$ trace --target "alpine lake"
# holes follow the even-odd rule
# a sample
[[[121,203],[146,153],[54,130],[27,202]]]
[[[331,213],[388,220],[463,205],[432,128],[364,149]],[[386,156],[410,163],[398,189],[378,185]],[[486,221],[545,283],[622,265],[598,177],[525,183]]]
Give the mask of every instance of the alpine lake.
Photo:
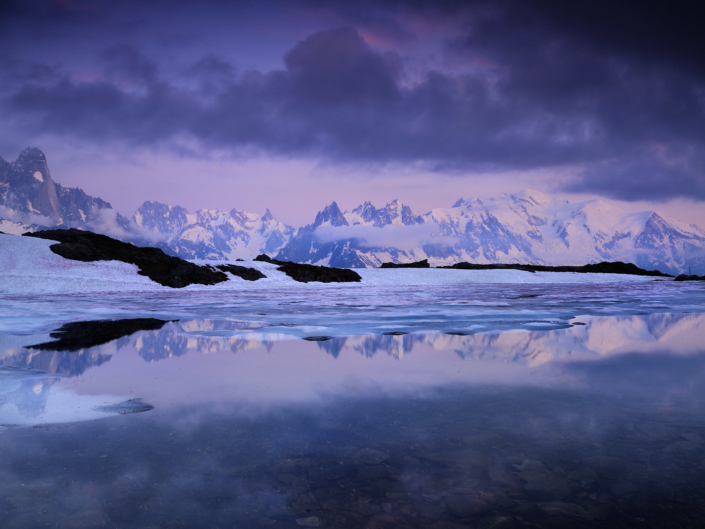
[[[696,528],[705,526],[705,285],[656,281],[636,284],[486,285],[362,288],[358,285],[326,285],[239,292],[170,291],[163,294],[110,293],[103,296],[2,296],[0,321],[0,527],[229,528],[555,528]],[[100,322],[138,320],[153,322],[101,327]]]

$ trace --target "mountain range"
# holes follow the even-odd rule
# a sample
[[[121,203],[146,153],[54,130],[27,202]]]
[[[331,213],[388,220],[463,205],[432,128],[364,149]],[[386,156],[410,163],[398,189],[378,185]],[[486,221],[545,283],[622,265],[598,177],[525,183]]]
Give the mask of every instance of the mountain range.
[[[268,210],[261,215],[236,209],[226,212],[206,208],[190,214],[184,207],[147,201],[141,205],[131,219],[122,216],[106,201],[88,195],[79,188],[65,188],[52,180],[45,156],[38,148],[24,149],[14,163],[0,159],[0,232],[17,233],[59,226],[89,229],[137,244],[159,246],[168,253],[187,259],[216,260],[251,259],[261,253],[283,260],[348,268],[378,266],[383,262],[405,263],[426,259],[433,265],[449,265],[461,261],[480,263],[523,263],[553,265],[580,265],[594,262],[619,260],[673,274],[688,272],[705,274],[705,231],[694,225],[688,225],[653,211],[629,213],[604,199],[573,203],[559,197],[529,190],[488,199],[462,198],[449,208],[438,208],[421,215],[397,200],[378,208],[368,201],[351,211],[342,211],[335,201],[318,212],[313,223],[297,228],[278,222]]]

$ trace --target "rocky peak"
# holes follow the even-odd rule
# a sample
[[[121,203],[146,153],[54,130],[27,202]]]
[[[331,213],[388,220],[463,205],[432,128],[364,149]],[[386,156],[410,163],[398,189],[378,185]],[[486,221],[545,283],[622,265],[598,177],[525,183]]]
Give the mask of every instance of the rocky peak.
[[[376,209],[371,202],[367,201],[365,203],[352,210],[352,213],[356,215],[361,219],[363,223],[367,223],[372,222],[376,214]]]
[[[317,214],[313,226],[317,227],[323,224],[328,223],[333,226],[347,226],[349,225],[343,214],[335,201],[334,201]]]
[[[187,224],[187,217],[188,213],[186,209],[180,206],[171,206],[159,202],[145,201],[138,209],[133,217],[135,224],[150,231],[157,233],[171,233],[181,228]]]
[[[266,222],[272,220],[274,220],[274,218],[272,214],[268,208],[267,208],[265,213],[262,218],[263,221]]]
[[[0,175],[4,172],[4,182],[7,186],[1,198],[1,204],[20,212],[38,214],[50,218],[54,222],[62,222],[62,209],[55,184],[51,177],[44,152],[36,148],[26,148],[20,154],[15,162],[8,164],[4,171],[0,171]]]
[[[386,204],[383,208],[376,209],[372,203],[368,201],[354,209],[345,218],[354,225],[359,224],[372,225],[376,227],[383,227],[392,224],[401,224],[408,225],[424,222],[423,217],[412,212],[410,207],[402,204],[398,199],[396,199]]]

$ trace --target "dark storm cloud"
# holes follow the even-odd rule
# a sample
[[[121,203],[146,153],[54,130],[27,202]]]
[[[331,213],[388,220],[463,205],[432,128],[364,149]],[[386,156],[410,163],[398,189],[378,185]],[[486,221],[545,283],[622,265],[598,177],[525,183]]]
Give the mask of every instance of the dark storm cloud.
[[[373,52],[363,41],[356,30],[348,28],[319,32],[308,38],[285,55],[284,61],[292,83],[293,95],[310,104],[336,105],[341,104],[365,104],[369,102],[392,102],[399,97],[398,80],[401,70],[401,61],[398,55],[392,52],[383,55]]]
[[[610,2],[572,3],[540,0],[496,2],[298,2],[298,9],[320,12],[345,26],[313,33],[283,54],[284,69],[262,72],[254,70],[239,71],[227,58],[227,50],[216,50],[176,70],[163,55],[138,49],[127,30],[115,35],[105,16],[115,5],[103,13],[71,3],[51,5],[40,1],[39,19],[60,34],[61,20],[93,20],[93,32],[104,23],[110,45],[97,50],[100,75],[84,80],[67,67],[61,76],[28,77],[26,68],[5,71],[4,111],[27,137],[41,132],[72,135],[89,141],[118,140],[141,145],[169,145],[176,137],[196,139],[200,149],[256,147],[272,153],[299,156],[315,155],[338,161],[423,162],[440,170],[478,168],[489,170],[548,168],[567,164],[582,168],[568,189],[631,199],[660,199],[676,196],[705,198],[702,154],[705,150],[705,44],[700,32],[703,7],[690,3]],[[445,36],[445,52],[457,67],[443,71],[431,69],[411,80],[406,74],[403,52],[375,49],[364,41],[359,31],[402,41],[424,38],[414,33],[415,19],[442,33],[445,26],[456,28]],[[28,15],[16,6],[0,10],[0,27],[21,23]],[[146,10],[164,8],[157,2],[130,8]],[[48,21],[57,9],[62,13],[52,26]],[[174,9],[184,9],[191,4],[180,1]],[[227,4],[209,3],[227,10]],[[35,63],[36,73],[45,67]]]

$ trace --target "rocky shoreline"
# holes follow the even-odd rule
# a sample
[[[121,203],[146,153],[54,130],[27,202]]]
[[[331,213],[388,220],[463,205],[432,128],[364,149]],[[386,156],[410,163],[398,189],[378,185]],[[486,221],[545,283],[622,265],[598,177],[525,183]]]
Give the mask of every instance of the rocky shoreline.
[[[247,281],[255,281],[268,277],[257,269],[232,264],[206,265],[200,266],[177,257],[167,255],[160,248],[140,247],[114,239],[105,235],[72,228],[46,230],[23,234],[23,236],[58,241],[49,247],[52,252],[64,258],[83,262],[106,261],[120,261],[138,266],[140,275],[146,276],[160,285],[175,288],[182,288],[192,284],[212,285],[229,280],[226,271]],[[361,282],[361,276],[352,270],[279,261],[262,254],[254,260],[281,265],[276,269],[284,272],[295,281],[304,283],[313,282],[331,283],[336,282]]]
[[[437,268],[448,269],[475,270],[520,270],[534,273],[537,272],[561,272],[584,273],[613,274],[618,274],[661,277],[671,278],[672,276],[656,270],[647,270],[640,268],[633,264],[618,261],[616,262],[604,262],[579,266],[552,266],[521,264],[478,264],[463,262],[455,264],[451,266],[442,266]]]
[[[83,262],[106,261],[119,261],[139,266],[139,275],[146,276],[160,285],[175,288],[182,288],[192,284],[212,285],[229,280],[226,274],[211,268],[197,265],[176,257],[169,256],[160,249],[151,247],[138,247],[129,243],[125,243],[107,236],[77,229],[55,229],[23,234],[23,236],[59,241],[50,247],[51,251],[64,258]]]
[[[691,275],[682,274],[677,276],[674,280],[679,282],[684,281],[705,281],[705,275],[703,276]]]
[[[430,264],[429,264],[427,259],[419,261],[410,263],[398,263],[386,262],[382,264],[379,268],[431,268]]]
[[[54,241],[49,247],[51,252],[64,258],[83,262],[116,261],[137,265],[139,275],[145,276],[160,285],[172,288],[181,288],[191,285],[215,285],[229,280],[231,274],[249,282],[267,279],[267,268],[261,267],[254,268],[231,263],[211,263],[200,265],[166,254],[160,248],[135,246],[104,235],[77,229],[54,229],[24,234],[24,236]],[[669,279],[674,277],[659,271],[642,269],[633,264],[618,261],[597,263],[580,266],[554,266],[523,264],[481,264],[462,262],[449,266],[440,266],[435,269],[476,270],[515,270],[529,272],[554,272],[592,274],[608,274],[640,276]],[[366,273],[349,269],[298,263],[276,259],[260,253],[253,261],[276,265],[276,269],[295,281],[302,283],[317,282],[326,283],[361,282]],[[410,263],[382,263],[381,269],[428,269],[435,268],[426,259]],[[705,277],[680,275],[677,281],[692,281],[705,280]]]
[[[666,277],[674,277],[656,270],[652,271],[640,268],[633,264],[619,261],[615,262],[603,262],[578,266],[552,266],[525,264],[481,264],[461,262],[448,266],[439,266],[434,268],[443,269],[476,270],[519,270],[533,273],[538,272],[557,272],[622,274],[643,276]],[[389,269],[408,268],[432,268],[425,258],[424,260],[408,263],[399,263],[385,262],[379,268]],[[678,276],[682,277],[692,277],[696,280],[701,279],[696,276]],[[693,279],[677,279],[680,280],[695,280]]]
[[[320,282],[324,283],[339,282],[360,282],[361,278],[359,274],[352,270],[306,264],[301,264],[273,259],[264,254],[260,254],[255,259],[255,261],[265,262],[280,265],[277,270],[281,271],[296,281],[305,283],[312,282]]]

